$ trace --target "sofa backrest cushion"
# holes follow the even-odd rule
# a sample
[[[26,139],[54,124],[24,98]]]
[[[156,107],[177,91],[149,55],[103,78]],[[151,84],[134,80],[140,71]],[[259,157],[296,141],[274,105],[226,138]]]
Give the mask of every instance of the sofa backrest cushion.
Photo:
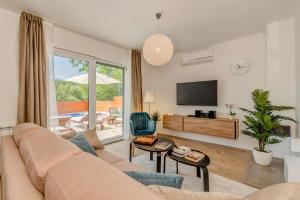
[[[1,177],[1,192],[2,200],[22,200],[26,199],[35,200],[44,200],[44,196],[33,186],[31,181],[28,175],[23,161],[20,156],[19,151],[15,144],[13,137],[11,135],[7,135],[2,137],[1,150],[1,162],[2,166]]]
[[[146,187],[129,177],[119,170],[113,167],[104,161],[87,153],[84,152],[63,161],[52,167],[47,173],[45,181],[45,199],[50,200],[79,200],[83,199],[94,200],[120,200],[118,199],[127,200],[156,200],[161,199],[156,195],[151,193]]]
[[[57,136],[51,132],[45,129],[38,134],[23,136],[20,142],[19,150],[22,158],[25,164],[27,172],[33,184],[40,192],[44,192],[44,178],[47,172],[51,167],[64,160],[72,156],[81,152],[81,150],[75,145]]]
[[[19,147],[20,139],[21,141],[22,136],[30,134],[35,134],[42,130],[43,130],[43,128],[35,124],[31,123],[23,123],[18,125],[17,125],[13,128],[13,132],[12,133],[16,146]]]

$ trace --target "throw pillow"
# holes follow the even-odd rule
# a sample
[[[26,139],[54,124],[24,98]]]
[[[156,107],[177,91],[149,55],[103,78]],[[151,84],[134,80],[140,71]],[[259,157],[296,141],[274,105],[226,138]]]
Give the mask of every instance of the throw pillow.
[[[181,189],[183,181],[184,178],[180,176],[173,175],[169,175],[157,173],[138,172],[136,171],[127,171],[126,174],[134,179],[139,182],[147,186],[150,185],[158,185],[172,187]]]
[[[104,146],[99,139],[97,135],[96,128],[95,128],[91,130],[89,130],[84,132],[84,135],[87,140],[94,148],[94,149],[98,150],[99,149],[104,149]]]
[[[69,141],[76,145],[85,152],[91,153],[92,154],[96,156],[97,156],[95,149],[93,148],[87,140],[82,133],[77,133],[76,135],[69,139]]]
[[[84,136],[86,139],[95,150],[102,149],[104,149],[104,146],[99,139],[96,132],[96,128],[93,128],[95,129],[84,131],[86,132],[80,132],[84,134]],[[71,132],[62,134],[58,135],[65,139],[68,140],[76,135],[76,132]]]

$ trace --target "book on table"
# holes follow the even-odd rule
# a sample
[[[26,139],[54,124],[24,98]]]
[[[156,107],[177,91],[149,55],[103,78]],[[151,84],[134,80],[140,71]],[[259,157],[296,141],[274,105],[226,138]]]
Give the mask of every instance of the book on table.
[[[167,149],[173,144],[165,141],[159,141],[161,142],[157,142],[155,145],[155,146],[156,149],[165,150]]]
[[[193,151],[189,153],[184,157],[184,158],[193,162],[198,162],[204,158],[205,156],[206,155],[200,152],[194,151]]]
[[[190,148],[183,146],[181,146],[177,148],[174,148],[172,154],[179,157],[183,157],[187,155],[187,154],[191,152]]]

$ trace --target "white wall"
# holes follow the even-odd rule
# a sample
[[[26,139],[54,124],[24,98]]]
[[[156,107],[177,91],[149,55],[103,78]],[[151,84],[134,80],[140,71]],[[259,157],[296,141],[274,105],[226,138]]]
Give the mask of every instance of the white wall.
[[[296,79],[295,56],[295,19],[294,17],[272,23],[267,25],[266,33],[267,37],[267,88],[270,92],[270,96],[273,104],[278,105],[287,105],[291,106],[296,107]],[[284,123],[291,126],[291,136],[295,138],[296,132],[296,124],[292,122],[286,122]],[[282,112],[283,115],[289,116],[295,119],[296,115],[295,109],[290,111]]]
[[[101,59],[105,61],[113,62],[127,67],[128,61],[128,49],[123,48],[98,40],[88,37],[72,31],[56,26],[54,26],[54,46],[67,50],[74,51],[78,53],[86,54]]]
[[[237,108],[242,107],[251,108],[253,105],[250,94],[254,89],[259,88],[266,89],[268,82],[271,83],[267,65],[267,44],[266,33],[260,33],[222,43],[213,46],[215,53],[215,59],[213,62],[203,63],[187,66],[181,66],[180,61],[181,52],[176,54],[168,65],[160,67],[154,67],[150,66],[143,60],[143,91],[150,90],[154,91],[156,97],[156,101],[152,106],[152,111],[158,110],[163,114],[171,113],[184,114],[193,114],[195,109],[201,109],[205,111],[212,110],[217,110],[217,117],[224,117],[228,111],[224,104],[231,103],[235,105],[234,111],[240,120],[240,130],[243,130],[245,127],[241,121],[243,113]],[[176,83],[181,82],[202,81],[205,80],[218,80],[218,107],[176,106]],[[170,134],[182,137],[209,142],[241,148],[250,149],[257,145],[255,140],[240,133],[238,140],[233,140],[193,133],[172,131],[160,128],[160,131],[166,134]],[[244,75],[233,75],[231,72],[231,64],[238,59],[246,59],[250,64],[250,69],[248,73]],[[283,143],[272,145],[271,149],[276,157],[281,157],[290,152],[290,144],[289,139],[285,139]],[[280,81],[295,81],[295,78],[286,76],[284,80],[277,80]],[[280,88],[279,92],[286,89],[277,84],[275,86]],[[295,91],[292,91],[291,95],[295,95]],[[283,60],[288,57],[284,57]]]
[[[0,126],[14,125],[16,120],[18,91],[18,58],[17,54],[18,48],[18,30],[19,16],[12,12],[0,9],[0,25],[1,29],[0,34],[0,58],[1,62],[0,69],[0,89],[1,93],[0,98]]]
[[[226,103],[231,103],[238,107],[251,107],[252,104],[250,96],[251,91],[256,88],[265,88],[266,82],[266,47],[265,43],[266,41],[264,32],[219,44],[213,46],[215,54],[215,61],[186,66],[181,66],[180,61],[181,53],[176,54],[168,65],[161,67],[150,67],[144,60],[143,67],[143,77],[144,91],[151,90],[155,92],[156,101],[152,106],[152,110],[158,110],[164,114],[172,112],[180,114],[193,114],[195,109],[201,109],[204,111],[213,110],[217,110],[217,117],[224,117],[228,111],[225,106]],[[205,80],[218,80],[218,107],[177,106],[176,105],[176,83],[180,82],[203,81]],[[166,133],[204,141],[232,146],[244,148],[248,148],[254,146],[255,142],[247,136],[240,134],[237,140],[226,139],[198,134],[175,132],[167,130],[161,130]],[[238,59],[246,59],[250,64],[250,69],[248,74],[241,76],[231,74],[231,64]],[[239,116],[242,114],[236,107],[234,110]],[[245,127],[241,124],[240,128]]]
[[[0,91],[2,92],[0,100],[0,126],[9,125],[13,125],[16,123],[18,88],[18,32],[19,14],[1,9],[0,10],[0,26],[6,28],[2,28],[0,34],[0,56],[1,60],[0,71]],[[131,72],[130,67],[131,63],[129,58],[130,56],[130,50],[123,48],[98,40],[93,39],[88,37],[65,29],[54,25],[53,35],[54,33],[53,45],[58,48],[92,56],[106,62],[119,65],[127,68],[125,76],[125,112],[124,110],[125,117],[124,122],[129,121],[128,117],[130,112],[130,88],[131,78],[130,76]],[[128,123],[125,123],[125,136],[127,136],[129,131]]]

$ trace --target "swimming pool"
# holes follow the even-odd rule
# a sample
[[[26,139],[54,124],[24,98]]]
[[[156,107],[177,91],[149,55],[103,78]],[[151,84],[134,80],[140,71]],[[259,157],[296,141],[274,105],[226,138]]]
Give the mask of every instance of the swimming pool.
[[[81,117],[86,113],[82,112],[77,112],[79,113],[74,113],[64,114],[61,116],[65,116],[76,117]]]

